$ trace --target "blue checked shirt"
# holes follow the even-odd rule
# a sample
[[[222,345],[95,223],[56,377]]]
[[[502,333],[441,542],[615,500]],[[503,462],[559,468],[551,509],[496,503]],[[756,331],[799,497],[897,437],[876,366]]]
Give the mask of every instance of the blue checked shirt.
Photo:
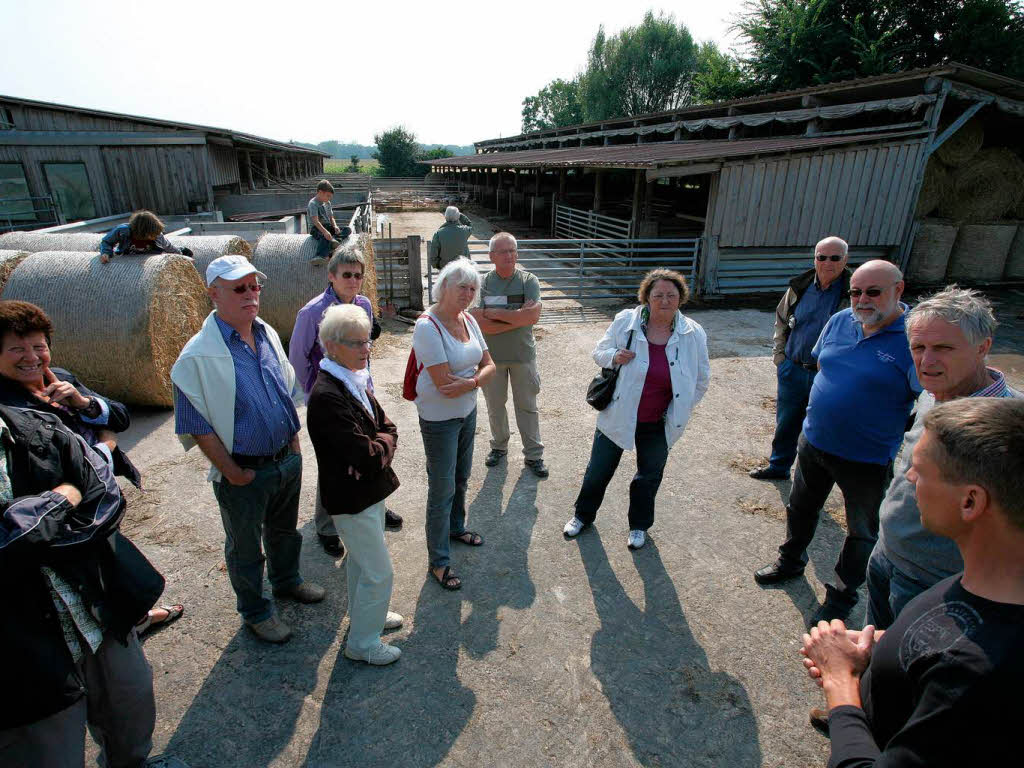
[[[300,429],[300,421],[284,380],[277,357],[261,326],[255,322],[253,326],[256,349],[255,353],[232,327],[215,317],[233,360],[235,371],[234,442],[230,449],[232,453],[247,455],[272,455],[282,449]],[[213,428],[176,386],[175,389],[175,430],[177,434],[199,435],[213,433]]]

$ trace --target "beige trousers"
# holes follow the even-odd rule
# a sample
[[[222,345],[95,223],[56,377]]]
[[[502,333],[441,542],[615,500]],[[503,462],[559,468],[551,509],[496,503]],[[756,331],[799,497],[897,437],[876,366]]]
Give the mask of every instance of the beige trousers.
[[[511,385],[516,422],[523,446],[523,453],[527,460],[542,459],[544,447],[540,439],[539,416],[537,405],[537,396],[540,390],[540,379],[535,360],[525,363],[496,363],[496,373],[482,388],[487,405],[491,434],[490,448],[506,453],[510,436],[509,422],[506,408],[509,382]]]

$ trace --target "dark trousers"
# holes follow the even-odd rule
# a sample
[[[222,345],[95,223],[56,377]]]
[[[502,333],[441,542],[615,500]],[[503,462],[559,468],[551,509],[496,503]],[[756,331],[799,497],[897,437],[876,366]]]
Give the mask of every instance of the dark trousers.
[[[808,560],[806,551],[818,524],[820,511],[834,485],[838,484],[843,494],[848,531],[836,566],[834,583],[826,584],[828,599],[837,605],[853,606],[857,601],[857,590],[865,581],[867,564],[876,540],[879,526],[879,508],[892,474],[892,462],[882,465],[848,460],[815,448],[801,435],[798,444],[797,467],[787,510],[787,539],[779,549],[781,566],[787,569],[802,570]]]
[[[785,358],[777,368],[776,428],[772,444],[772,451],[769,463],[771,468],[789,472],[797,455],[797,444],[801,431],[815,374],[801,365]]]
[[[333,239],[326,239],[318,228],[314,227],[311,234],[316,242],[317,247],[316,258],[321,259],[328,259],[332,254],[334,249],[337,245]]]
[[[653,525],[655,497],[661,482],[668,454],[664,422],[638,424],[635,434],[637,462],[637,471],[630,484],[628,518],[629,529],[646,531]],[[593,523],[603,500],[606,489],[618,466],[624,450],[596,429],[590,457],[581,488],[575,503],[575,516],[585,524]]]
[[[876,545],[870,557],[867,568],[867,584],[868,604],[865,624],[871,624],[877,629],[888,629],[910,601],[933,585],[933,583],[924,583],[896,568],[883,552],[880,545]]]

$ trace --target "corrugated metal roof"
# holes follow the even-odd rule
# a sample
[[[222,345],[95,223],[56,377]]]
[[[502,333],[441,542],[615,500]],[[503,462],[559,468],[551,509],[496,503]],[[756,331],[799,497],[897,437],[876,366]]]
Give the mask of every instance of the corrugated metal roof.
[[[586,167],[647,169],[698,161],[705,161],[773,153],[781,153],[866,142],[873,142],[921,136],[923,131],[907,131],[838,136],[758,138],[754,139],[710,140],[653,143],[488,153],[421,161],[431,166],[448,166],[460,168],[497,167],[510,168],[557,168]]]

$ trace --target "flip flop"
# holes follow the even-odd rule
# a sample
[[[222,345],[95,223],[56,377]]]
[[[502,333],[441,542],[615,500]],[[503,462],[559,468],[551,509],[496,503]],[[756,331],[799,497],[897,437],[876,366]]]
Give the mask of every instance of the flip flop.
[[[137,634],[141,636],[150,629],[167,625],[177,620],[183,613],[185,607],[181,604],[156,606],[156,608],[167,612],[167,618],[159,621],[154,621],[152,614],[148,611],[146,616],[141,622],[136,625]]]
[[[459,534],[450,534],[450,539],[458,541],[468,546],[481,546],[484,542],[483,537],[478,533],[469,530],[465,530]],[[464,537],[468,535],[471,538],[467,541]]]
[[[447,565],[439,579],[431,568],[431,574],[438,582],[443,589],[453,591],[460,589],[462,585],[460,578],[454,574],[451,574],[451,567]]]

